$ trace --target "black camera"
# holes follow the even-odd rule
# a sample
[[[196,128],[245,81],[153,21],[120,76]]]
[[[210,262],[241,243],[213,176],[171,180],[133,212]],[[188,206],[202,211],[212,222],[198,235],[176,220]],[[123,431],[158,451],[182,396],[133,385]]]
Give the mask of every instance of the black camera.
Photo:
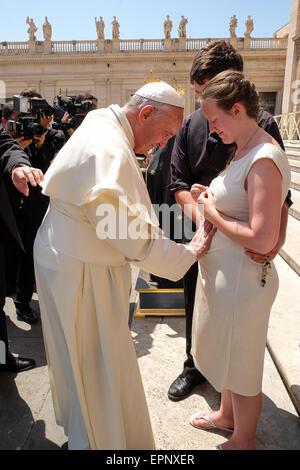
[[[29,117],[19,117],[18,121],[8,120],[7,123],[7,130],[10,132],[14,132],[17,137],[24,137],[25,140],[32,139],[36,136],[40,137],[47,131],[43,127],[35,118]]]
[[[24,139],[33,139],[35,136],[40,137],[47,131],[40,123],[40,118],[43,113],[48,118],[54,113],[54,109],[47,102],[47,101],[41,98],[29,98],[17,95],[13,95],[13,109],[19,113],[18,121],[10,120],[7,121],[7,130],[15,133],[17,137],[24,137]]]
[[[52,125],[53,129],[67,130],[71,128],[77,129],[82,122],[88,112],[94,109],[96,109],[96,105],[92,101],[88,100],[81,101],[80,103],[76,103],[74,97],[66,97],[61,95],[57,95],[54,101],[54,114],[53,119],[54,121]],[[68,113],[70,121],[69,123],[65,123],[61,122],[62,119],[65,113]]]

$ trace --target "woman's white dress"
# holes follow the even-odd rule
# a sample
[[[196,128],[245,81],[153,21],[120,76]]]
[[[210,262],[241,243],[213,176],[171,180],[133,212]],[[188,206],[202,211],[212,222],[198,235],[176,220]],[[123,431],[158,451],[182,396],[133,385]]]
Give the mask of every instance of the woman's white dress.
[[[278,278],[275,266],[271,261],[271,272],[267,275],[265,287],[261,287],[262,264],[257,263],[245,254],[244,248],[232,241],[218,230],[206,255],[200,259],[193,319],[192,342],[192,353],[196,366],[214,387],[219,391],[226,389],[245,396],[254,396],[261,392],[265,348],[266,343],[269,315],[278,290]],[[290,182],[290,170],[286,155],[280,148],[272,144],[264,143],[253,148],[249,153],[239,160],[231,162],[228,168],[212,181],[210,188],[214,195],[217,209],[228,216],[244,221],[249,220],[248,194],[244,187],[244,182],[254,162],[262,158],[272,159],[282,174],[282,205],[286,197]]]

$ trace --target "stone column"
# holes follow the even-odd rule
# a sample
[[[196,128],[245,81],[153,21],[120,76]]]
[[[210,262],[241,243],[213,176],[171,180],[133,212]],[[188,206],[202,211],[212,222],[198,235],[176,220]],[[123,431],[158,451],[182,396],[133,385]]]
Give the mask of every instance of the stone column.
[[[56,96],[56,85],[55,81],[48,81],[43,84],[43,96],[50,105],[52,105],[54,97]]]
[[[281,114],[282,103],[283,93],[283,89],[282,89],[278,91],[276,96],[275,113],[273,114],[277,115]]]
[[[192,102],[191,84],[190,83],[188,79],[186,82],[186,90],[184,95],[185,101],[184,116],[186,116],[190,114],[194,111],[194,108]]]
[[[282,107],[282,113],[286,113],[293,112],[300,110],[300,104],[297,103],[298,100],[294,100],[293,97],[297,94],[295,93],[296,81],[299,77],[297,77],[297,68],[298,64],[297,51],[296,37],[300,32],[300,0],[292,0],[291,14],[290,19],[289,28],[288,47],[287,51],[285,75],[284,86],[283,102]]]
[[[103,108],[107,106],[106,89],[106,84],[104,80],[96,80],[95,83],[95,94],[98,100],[98,108]]]
[[[121,80],[118,80],[116,79],[111,81],[110,99],[110,103],[108,104],[117,104],[120,106],[122,106],[122,98],[121,89],[122,85]]]
[[[111,103],[111,83],[109,79],[107,79],[106,82],[106,107],[110,105]]]

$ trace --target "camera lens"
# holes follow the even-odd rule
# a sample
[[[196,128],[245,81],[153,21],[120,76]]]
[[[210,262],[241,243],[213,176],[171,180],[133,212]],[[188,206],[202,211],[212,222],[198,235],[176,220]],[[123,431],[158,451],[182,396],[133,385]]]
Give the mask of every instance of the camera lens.
[[[31,129],[32,128],[33,135],[40,137],[44,134],[44,130],[43,126],[39,125],[41,124],[36,123],[32,123]]]

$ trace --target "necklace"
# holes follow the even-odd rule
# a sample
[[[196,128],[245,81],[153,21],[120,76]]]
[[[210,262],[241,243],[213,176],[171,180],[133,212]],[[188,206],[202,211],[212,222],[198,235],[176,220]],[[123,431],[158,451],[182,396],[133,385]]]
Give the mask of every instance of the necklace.
[[[233,161],[239,152],[239,155],[246,146],[247,148],[247,146],[251,141],[258,131],[260,129],[258,125],[257,127],[253,133],[251,135],[243,146],[238,150],[236,152],[233,158]],[[239,159],[238,157],[237,160]]]
[[[230,155],[228,159],[224,170],[221,171],[223,171],[229,167],[232,161],[236,161],[238,160],[234,160],[236,156],[237,151],[236,147],[236,143],[234,143],[235,148],[232,148]],[[260,128],[258,127],[251,135],[249,139],[247,141],[242,147],[239,151],[243,150],[249,143],[255,135],[256,133]]]

